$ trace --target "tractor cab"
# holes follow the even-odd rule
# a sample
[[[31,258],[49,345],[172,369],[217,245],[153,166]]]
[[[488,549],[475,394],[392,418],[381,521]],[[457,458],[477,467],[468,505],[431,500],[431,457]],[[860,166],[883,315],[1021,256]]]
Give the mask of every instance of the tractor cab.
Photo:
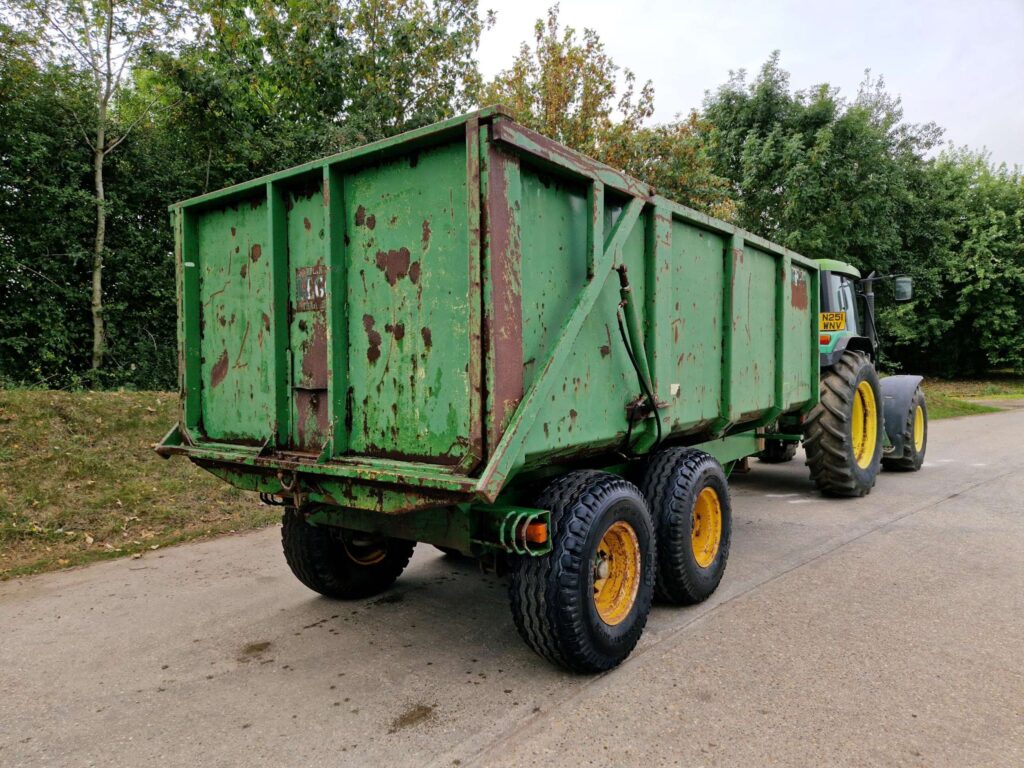
[[[868,329],[875,325],[867,317],[866,307],[862,307],[863,297],[859,289],[862,274],[854,266],[835,260],[817,260],[820,268],[820,286],[819,347],[822,368],[830,367],[840,358],[846,349],[859,349],[875,359],[875,341]]]
[[[822,369],[833,366],[847,349],[865,352],[874,362],[878,352],[878,337],[876,328],[874,282],[889,278],[871,273],[865,278],[853,265],[831,259],[822,259],[817,261],[820,269],[820,292],[819,347]],[[896,302],[909,301],[912,295],[912,283],[909,277],[900,276],[894,278],[894,293]]]

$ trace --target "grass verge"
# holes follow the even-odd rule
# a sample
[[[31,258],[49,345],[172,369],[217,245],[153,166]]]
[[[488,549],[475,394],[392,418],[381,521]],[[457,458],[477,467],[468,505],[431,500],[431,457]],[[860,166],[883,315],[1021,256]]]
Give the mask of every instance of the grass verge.
[[[255,495],[237,490],[182,459],[161,460],[151,449],[176,418],[176,396],[164,392],[70,392],[31,390],[0,390],[0,580],[115,557],[140,554],[156,548],[211,535],[263,527],[278,520],[278,510],[260,504]]]
[[[930,419],[940,419],[961,416],[995,412],[1002,409],[989,404],[974,402],[979,399],[990,401],[1006,400],[1024,398],[1024,377],[1003,373],[992,378],[973,380],[951,380],[925,379],[923,386],[926,397]]]

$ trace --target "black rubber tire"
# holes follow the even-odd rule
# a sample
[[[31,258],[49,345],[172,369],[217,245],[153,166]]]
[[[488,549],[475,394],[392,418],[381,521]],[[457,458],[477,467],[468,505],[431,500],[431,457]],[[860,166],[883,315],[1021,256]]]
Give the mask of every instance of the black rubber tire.
[[[759,461],[772,464],[783,463],[791,461],[795,456],[798,443],[791,441],[784,441],[776,439],[766,439],[764,449],[757,456]]]
[[[928,436],[928,419],[927,408],[923,391],[919,386],[915,392],[908,410],[903,427],[903,435],[904,455],[899,458],[882,458],[882,465],[886,470],[903,471],[918,471],[923,464],[927,448]],[[914,440],[914,423],[915,413],[918,406],[922,409],[924,420],[924,435],[922,448],[918,452]]]
[[[731,540],[731,507],[727,479],[723,468],[715,458],[697,449],[676,447],[659,451],[648,462],[641,488],[648,503],[655,526],[658,554],[656,594],[659,600],[679,605],[695,604],[707,599],[717,588],[724,574],[728,558]],[[700,567],[694,555],[691,540],[694,507],[699,493],[705,487],[712,487],[718,495],[722,513],[722,534],[716,558],[706,567]]]
[[[597,471],[585,470],[568,473],[552,482],[536,501],[535,507],[551,511],[552,552],[542,557],[517,557],[511,563],[510,600],[514,624],[527,645],[542,657],[553,663],[577,672],[590,673],[607,670],[620,664],[635,647],[645,626],[652,601],[655,576],[655,535],[652,522],[642,495],[634,485],[617,476]],[[637,536],[640,556],[639,582],[634,602],[625,618],[614,626],[606,624],[599,615],[593,599],[593,559],[604,533],[612,523],[619,520],[628,522]]]
[[[361,564],[350,555],[345,542],[353,535],[365,535],[338,527],[309,524],[299,510],[289,507],[283,514],[282,541],[286,562],[299,581],[312,590],[328,597],[343,599],[355,599],[368,597],[381,593],[390,587],[408,564],[416,542],[384,537],[380,543],[384,550],[384,557],[372,564]]]
[[[863,352],[847,350],[833,367],[822,375],[820,386],[820,401],[810,412],[804,426],[804,447],[812,478],[816,486],[824,495],[854,497],[867,495],[875,483],[880,466],[884,432],[881,391],[878,375],[869,357]],[[851,434],[851,421],[855,392],[862,381],[868,381],[874,393],[876,417],[876,438],[873,456],[867,467],[860,467],[855,458]]]

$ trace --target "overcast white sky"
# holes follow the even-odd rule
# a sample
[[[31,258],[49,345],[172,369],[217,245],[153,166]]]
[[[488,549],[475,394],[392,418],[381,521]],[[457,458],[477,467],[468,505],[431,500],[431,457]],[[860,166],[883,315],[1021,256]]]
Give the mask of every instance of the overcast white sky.
[[[906,119],[911,122],[934,121],[945,128],[947,141],[990,150],[993,161],[1024,165],[1024,0],[860,0],[840,3],[821,0],[561,0],[562,24],[596,29],[616,64],[633,69],[639,80],[653,79],[658,122],[700,105],[705,91],[726,81],[729,70],[743,68],[754,74],[774,49],[781,49],[783,67],[792,74],[791,85],[798,90],[824,81],[841,88],[843,94],[853,97],[867,67],[885,78],[889,92],[902,96]],[[482,71],[488,78],[509,65],[522,40],[532,40],[532,22],[543,15],[554,0],[481,0],[481,8],[497,11],[497,25],[483,36],[480,54]]]

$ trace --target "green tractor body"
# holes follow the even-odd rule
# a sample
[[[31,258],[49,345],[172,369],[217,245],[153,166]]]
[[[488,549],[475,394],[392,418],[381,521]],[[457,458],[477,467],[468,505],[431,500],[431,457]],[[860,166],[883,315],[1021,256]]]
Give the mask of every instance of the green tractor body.
[[[927,414],[920,376],[902,375],[879,379],[876,369],[879,347],[875,309],[874,283],[889,278],[871,274],[865,277],[852,265],[833,259],[819,259],[819,346],[821,381],[820,402],[800,425],[780,420],[779,433],[768,438],[760,459],[773,464],[794,458],[796,442],[792,433],[801,431],[812,476],[819,488],[830,495],[857,496],[870,492],[879,468],[914,471],[922,466],[927,440]],[[895,277],[895,300],[906,301],[912,296],[910,278]]]

